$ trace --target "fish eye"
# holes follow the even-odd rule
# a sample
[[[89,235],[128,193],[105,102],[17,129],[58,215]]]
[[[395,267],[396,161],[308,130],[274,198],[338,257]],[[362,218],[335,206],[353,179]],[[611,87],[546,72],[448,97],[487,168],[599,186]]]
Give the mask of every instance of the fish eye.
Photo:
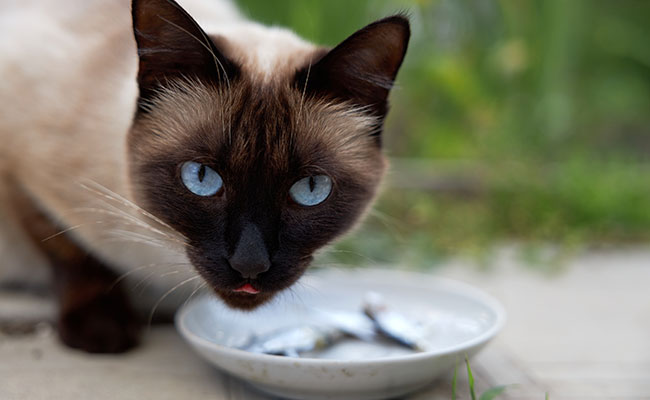
[[[305,206],[314,206],[320,204],[328,197],[331,192],[332,186],[332,182],[330,177],[325,175],[318,175],[302,178],[293,184],[289,191],[290,197],[298,204]]]
[[[205,197],[214,195],[223,187],[223,181],[220,175],[211,168],[198,162],[189,161],[182,164],[181,169],[181,178],[186,188],[196,195]]]

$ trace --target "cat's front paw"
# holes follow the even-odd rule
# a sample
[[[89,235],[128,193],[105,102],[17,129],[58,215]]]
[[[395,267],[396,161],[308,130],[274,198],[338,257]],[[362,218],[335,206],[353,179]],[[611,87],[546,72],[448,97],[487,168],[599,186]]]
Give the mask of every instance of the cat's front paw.
[[[106,294],[90,301],[61,312],[58,323],[58,332],[62,341],[70,347],[83,350],[92,353],[122,353],[132,348],[138,344],[141,325],[137,317],[122,296]]]

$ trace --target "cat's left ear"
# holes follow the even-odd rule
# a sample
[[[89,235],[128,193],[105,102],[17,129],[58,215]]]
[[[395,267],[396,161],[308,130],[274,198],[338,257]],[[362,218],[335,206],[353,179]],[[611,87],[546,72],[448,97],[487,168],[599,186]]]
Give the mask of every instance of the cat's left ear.
[[[365,107],[372,113],[383,119],[387,111],[387,97],[406,53],[410,34],[409,21],[404,15],[397,15],[374,22],[353,34],[313,64],[306,66],[297,72],[296,79],[297,87],[306,89],[312,95],[341,100]]]
[[[179,79],[197,79],[203,83],[218,85],[235,78],[239,70],[238,66],[222,54],[214,43],[185,10],[173,0],[132,0],[132,9],[133,27],[139,55],[139,69],[137,78],[140,90],[139,110],[146,111],[146,104],[156,93],[159,88],[171,81]]]

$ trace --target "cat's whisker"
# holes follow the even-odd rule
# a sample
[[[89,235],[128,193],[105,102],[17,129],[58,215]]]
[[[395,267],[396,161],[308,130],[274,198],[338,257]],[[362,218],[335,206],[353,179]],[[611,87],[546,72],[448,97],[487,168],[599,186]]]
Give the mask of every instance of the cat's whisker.
[[[137,267],[126,272],[117,277],[112,283],[107,290],[107,292],[108,292],[112,291],[115,287],[116,286],[125,279],[134,274],[145,269],[151,268],[157,264],[155,263],[150,263],[152,264],[148,264]]]
[[[105,224],[109,225],[107,221],[99,220],[98,220],[88,223],[84,223],[75,225],[61,230],[41,240],[41,242],[45,242],[67,233],[87,226],[92,223],[93,224]]]
[[[152,227],[145,222],[140,220],[125,212],[116,208],[110,204],[106,205],[117,211],[89,207],[72,209],[76,212],[88,212],[116,217],[121,219],[121,222],[125,222],[129,225],[145,229],[149,232],[162,236],[161,239],[179,244],[181,247],[190,245],[181,237],[176,237],[175,235],[171,235]],[[97,221],[97,223],[108,223],[105,221]]]
[[[217,79],[221,79],[221,73],[222,73],[228,89],[227,93],[230,93],[231,85],[227,72],[222,63],[212,49],[210,45],[210,40],[194,20],[194,25],[203,37],[204,41],[202,41],[190,32],[178,25],[168,20],[163,17],[159,16],[159,18],[180,30],[196,41],[209,52],[215,62],[215,66],[219,75]],[[229,144],[232,142],[232,134],[231,130],[232,122],[232,116],[229,114],[228,129]],[[222,107],[221,112],[222,126],[223,124],[224,107]],[[181,8],[169,1],[169,3],[179,9]]]
[[[185,248],[188,244],[170,237],[160,239],[149,237],[143,234],[124,230],[115,229],[104,231],[109,236],[90,241],[89,244],[107,243],[116,242],[128,242],[145,244],[168,249],[175,251],[179,254],[185,254]],[[109,221],[99,220],[69,227],[47,237],[41,240],[44,242],[50,240],[67,233],[81,228],[86,227],[92,223],[97,225],[101,224],[110,225]],[[188,263],[186,265],[192,265]]]
[[[155,303],[149,315],[148,320],[148,326],[150,327],[156,310],[162,302],[166,298],[173,292],[182,286],[197,279],[201,278],[198,274],[196,276],[186,279],[176,285],[163,294],[159,300]]]
[[[217,79],[221,79],[221,73],[223,73],[223,77],[226,82],[227,89],[230,94],[231,84],[227,72],[222,63],[212,49],[210,45],[210,40],[194,20],[194,25],[203,37],[204,41],[202,41],[190,32],[178,25],[168,20],[161,16],[159,18],[185,33],[197,42],[209,52],[215,62],[215,66],[219,75]],[[232,117],[229,115],[228,131],[229,139],[230,143],[232,141],[231,128]],[[222,126],[223,124],[223,107],[221,108],[222,118]],[[179,9],[181,8],[171,2],[168,2]]]
[[[164,248],[168,247],[163,244],[158,242],[154,242],[150,240],[132,238],[124,237],[111,237],[113,238],[108,238],[103,241],[106,243],[120,243],[118,242],[127,243],[136,243],[140,244],[149,245],[153,247]]]
[[[227,87],[227,94],[231,94],[231,83],[226,70],[224,66],[212,49],[210,45],[211,42],[205,33],[197,23],[192,19],[194,25],[203,37],[203,42],[190,32],[174,23],[164,18],[159,16],[162,19],[173,26],[182,31],[195,40],[210,53],[215,63],[218,75],[218,79],[221,79],[221,75],[222,73]],[[228,126],[227,124],[229,143],[232,143],[232,115],[228,114]],[[222,127],[224,124],[224,119],[225,107],[220,107],[221,113]],[[184,12],[184,10],[176,4],[168,0],[169,3],[178,9]]]
[[[176,231],[163,221],[122,196],[89,179],[89,181],[98,188],[96,189],[82,183],[82,187],[100,196],[102,202],[110,209],[106,210],[87,208],[88,210],[123,218],[125,220],[129,221],[139,227],[161,236],[167,241],[174,242],[183,247],[190,245],[184,236]],[[165,232],[151,225],[149,221],[138,218],[115,205],[113,201],[137,212],[148,219],[168,229],[170,233]]]
[[[189,303],[195,294],[199,291],[207,286],[207,282],[204,281],[199,284],[199,286],[198,284],[183,304],[183,308],[187,303]]]
[[[60,231],[45,238],[41,240],[41,242],[45,242],[55,238],[59,236],[74,230],[80,228],[85,225],[83,224],[79,224],[67,228]]]
[[[349,250],[333,249],[329,249],[325,252],[328,253],[340,253],[351,254],[359,257],[373,264],[381,264],[380,262],[370,257],[360,253],[353,251]]]
[[[146,287],[145,283],[155,274],[155,271],[152,271],[142,278],[133,286],[132,290],[133,292],[138,291],[139,288],[141,288],[139,295],[142,295]]]
[[[119,237],[104,237],[95,240],[89,241],[88,244],[94,246],[102,244],[119,243],[125,244],[129,243],[141,245],[150,245],[151,247],[162,248],[160,249],[170,250],[179,255],[183,255],[184,253],[183,249],[172,247],[163,243],[161,244],[154,244],[149,241],[129,238]]]
[[[170,21],[159,15],[159,18],[173,26],[182,31],[195,40],[211,54],[215,62],[215,66],[223,72],[228,87],[230,90],[230,83],[229,78],[224,67],[219,59],[212,49],[210,45],[210,41],[204,32],[194,19],[190,18],[190,19],[194,25],[203,37],[204,41],[202,41],[194,35],[182,27]],[[176,8],[186,15],[186,12],[177,4],[171,1],[167,0],[168,3]]]
[[[134,217],[133,216],[118,209],[118,211],[114,211],[107,209],[102,209],[94,207],[80,207],[72,210],[73,212],[80,213],[91,213],[111,216],[112,217],[118,218],[122,221],[119,222],[125,222],[130,225],[139,227],[147,229],[153,233],[159,234],[166,237],[170,236],[160,231],[153,228],[144,222]],[[112,209],[116,208],[112,205],[108,204]],[[102,201],[103,205],[107,203]]]
[[[106,232],[114,237],[122,237],[128,239],[132,239],[147,242],[154,244],[166,246],[164,245],[178,245],[182,250],[184,247],[184,243],[175,241],[173,238],[159,238],[148,236],[142,233],[135,232],[121,229],[112,229]]]
[[[169,271],[165,273],[161,274],[160,273],[160,278],[162,278],[173,275],[180,273],[182,271],[176,270],[174,271]]]
[[[317,291],[318,293],[318,290],[316,286],[307,282],[303,279],[300,279],[293,285],[297,286],[308,289],[308,290],[312,291]]]
[[[91,184],[96,185],[95,190],[82,182],[80,183],[82,187],[103,197],[109,200],[112,200],[117,202],[136,211],[142,215],[148,218],[173,232],[174,230],[171,226],[149,212],[115,192],[96,182],[90,179],[85,179]]]
[[[106,292],[109,292],[116,286],[125,279],[134,274],[143,270],[149,269],[155,267],[168,266],[172,267],[176,267],[191,266],[191,264],[185,263],[149,263],[151,264],[142,265],[128,271],[117,277]]]
[[[138,218],[113,204],[105,200],[100,199],[100,201],[108,207],[109,211],[113,210],[113,216],[120,217],[133,223],[138,226],[149,230],[162,236],[170,236],[162,231],[154,227],[148,222]]]
[[[290,287],[287,292],[290,294],[292,303],[299,303],[304,306],[306,307],[306,303],[304,299],[295,289],[295,287]],[[278,298],[274,299],[277,302],[281,301],[279,300],[281,299]],[[299,283],[297,283],[293,285],[297,285]]]
[[[151,271],[146,275],[136,282],[136,284],[131,288],[132,292],[139,291],[137,295],[142,296],[142,295],[152,281],[154,276],[159,271]],[[191,264],[181,263],[175,264],[170,264],[166,267],[171,268],[175,268],[184,267],[186,271],[178,271],[181,272],[193,272]],[[162,275],[158,275],[159,277]]]
[[[298,111],[296,120],[299,123],[303,121],[303,109],[308,83],[310,77],[312,65],[312,59],[310,58],[308,66],[304,85],[303,86],[299,103]],[[296,132],[295,131],[295,123],[290,130],[289,139],[289,145],[292,146],[294,145]]]
[[[161,242],[157,243],[152,243],[151,241],[143,239],[137,239],[128,237],[120,236],[114,236],[106,235],[106,236],[98,238],[97,239],[88,241],[88,244],[92,246],[98,246],[104,244],[118,243],[125,244],[129,244],[146,245],[171,251],[176,254],[181,255],[185,255],[186,253],[185,249],[178,246],[174,246],[173,244]]]
[[[119,218],[124,221],[128,221],[134,225],[144,228],[150,228],[151,232],[157,233],[164,236],[168,236],[165,233],[154,228],[142,221],[127,213],[111,204],[101,200],[102,204],[106,204],[111,209],[104,209],[93,207],[81,207],[73,209],[74,212],[83,213],[93,213],[111,216],[114,217]]]
[[[166,241],[171,239],[172,238],[165,237],[161,237],[149,236],[146,234],[142,232],[138,232],[130,230],[122,229],[118,228],[114,228],[109,231],[109,232],[114,233],[128,235],[139,238],[149,239],[157,241]]]
[[[312,59],[310,58],[307,71],[304,85],[302,90],[300,102],[299,107],[298,117],[301,121],[302,119],[302,114],[305,97],[312,66]]]
[[[375,216],[379,219],[389,222],[397,226],[397,225],[404,226],[404,224],[398,219],[389,215],[386,213],[379,210],[375,208],[373,208],[369,210],[369,215]]]
[[[376,219],[389,231],[392,236],[398,240],[403,240],[403,235],[398,231],[401,229],[405,229],[405,225],[400,220],[378,210],[373,208],[368,211],[368,216]]]
[[[313,264],[313,267],[320,268],[326,268],[329,270],[336,270],[345,272],[349,272],[352,269],[356,268],[356,265],[342,263],[330,262],[326,263],[325,262],[321,263],[317,263]]]

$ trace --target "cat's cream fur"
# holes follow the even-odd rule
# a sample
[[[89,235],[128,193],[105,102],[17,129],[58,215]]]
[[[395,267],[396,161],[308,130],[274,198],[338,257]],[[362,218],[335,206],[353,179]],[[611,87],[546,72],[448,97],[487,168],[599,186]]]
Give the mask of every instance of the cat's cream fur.
[[[45,264],[19,227],[9,204],[8,195],[19,186],[62,226],[74,228],[71,232],[85,247],[124,272],[140,268],[133,275],[145,276],[150,281],[163,275],[161,286],[168,286],[195,274],[190,267],[171,264],[188,262],[184,253],[173,249],[174,240],[180,240],[163,225],[125,204],[132,201],[126,168],[126,136],[133,118],[138,90],[136,83],[137,57],[133,36],[129,0],[17,0],[0,2],[0,154],[0,280],[23,276],[36,277],[36,266]],[[263,82],[271,78],[270,71],[293,66],[284,64],[293,55],[307,54],[315,48],[287,30],[267,27],[244,20],[236,8],[227,0],[179,0],[181,4],[209,34],[219,34],[227,39],[229,54]],[[153,240],[141,238],[143,243],[121,240],[117,231],[139,232]],[[153,225],[158,233],[140,227],[136,219]],[[148,265],[162,263],[153,275]],[[120,217],[113,215],[122,211],[129,215]],[[128,239],[139,238],[128,233]],[[126,198],[116,198],[111,192]]]

